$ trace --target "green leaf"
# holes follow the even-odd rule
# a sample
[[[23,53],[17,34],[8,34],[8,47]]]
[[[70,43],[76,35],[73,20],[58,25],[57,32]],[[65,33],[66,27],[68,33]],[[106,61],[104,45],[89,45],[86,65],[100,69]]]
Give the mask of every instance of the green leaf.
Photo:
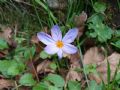
[[[116,81],[119,85],[120,83],[120,72],[118,72],[115,78]]]
[[[85,73],[87,74],[92,73],[97,74],[96,67],[96,65],[95,64],[91,64],[89,65],[85,65],[84,69],[85,67]]]
[[[95,14],[97,13],[94,14],[90,17],[88,18],[87,23],[91,23],[89,22],[96,24],[103,22],[105,18],[102,14],[99,13]]]
[[[120,40],[117,41],[113,43],[111,43],[112,45],[120,49]]]
[[[51,56],[44,51],[41,51],[40,56],[40,58],[45,59],[50,57]]]
[[[102,13],[106,10],[106,4],[102,2],[95,2],[95,3],[93,7],[95,11],[95,12]]]
[[[11,64],[8,69],[7,72],[8,75],[10,75],[14,76],[19,74],[25,69],[25,65],[23,63],[19,62],[15,61],[17,60],[13,60],[12,59]]]
[[[48,85],[46,83],[42,82],[40,82],[40,83],[35,86],[34,86],[32,90],[48,90]]]
[[[7,71],[11,64],[12,63],[7,60],[2,60],[4,61],[0,61],[0,73],[1,71],[3,75],[7,76]]]
[[[96,81],[92,81],[94,80],[90,81],[89,86],[90,87],[85,90],[102,90],[102,84],[98,85],[97,85]]]
[[[26,59],[27,60],[32,59],[35,53],[35,49],[36,51],[35,47],[30,47],[32,48],[26,48],[26,51],[24,52],[24,56]]]
[[[54,70],[58,69],[57,68],[57,65],[53,62],[50,64],[50,68]]]
[[[56,86],[57,87],[63,87],[65,83],[63,78],[60,76],[56,74],[49,74],[45,79],[45,80],[50,82]]]
[[[81,90],[81,86],[79,82],[75,81],[69,81],[68,84],[68,90]]]
[[[10,76],[14,76],[19,74],[23,71],[25,67],[23,63],[18,63],[17,61],[13,60],[2,60],[4,61],[0,61],[0,72],[7,77]]]
[[[49,90],[61,90],[56,87],[54,86],[49,86],[48,89]]]
[[[0,39],[0,50],[2,50],[8,48],[8,44],[7,43],[4,39]]]
[[[28,86],[32,86],[36,84],[36,81],[33,79],[32,74],[26,73],[28,74],[24,74],[20,79],[19,82],[21,85]]]
[[[115,33],[115,37],[120,37],[120,30],[116,30]]]
[[[89,23],[89,25],[88,26],[91,31],[90,34],[91,37],[99,39],[97,40],[101,42],[101,43],[105,42],[110,39],[111,39],[112,35],[113,32],[112,32],[111,28],[101,22],[102,23]]]

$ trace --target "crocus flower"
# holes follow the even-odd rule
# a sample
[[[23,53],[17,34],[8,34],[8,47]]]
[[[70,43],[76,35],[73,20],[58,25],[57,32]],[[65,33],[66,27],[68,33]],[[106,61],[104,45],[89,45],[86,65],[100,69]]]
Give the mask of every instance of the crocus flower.
[[[77,47],[73,46],[75,45],[69,44],[72,43],[74,41],[77,36],[78,32],[78,29],[76,28],[70,29],[62,39],[62,34],[60,29],[58,25],[54,25],[51,30],[51,35],[46,34],[48,33],[41,32],[37,33],[37,36],[40,41],[46,45],[47,45],[44,49],[46,53],[50,54],[53,55],[51,54],[56,54],[57,52],[58,57],[61,59],[63,57],[63,53],[69,54],[73,54],[77,52]]]

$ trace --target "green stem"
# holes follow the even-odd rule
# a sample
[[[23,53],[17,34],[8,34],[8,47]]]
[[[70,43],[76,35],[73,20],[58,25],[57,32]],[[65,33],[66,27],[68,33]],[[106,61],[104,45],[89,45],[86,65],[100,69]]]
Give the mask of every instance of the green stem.
[[[81,62],[83,66],[83,70],[85,77],[88,87],[89,89],[90,86],[88,80],[88,79],[85,68],[84,67],[83,60],[83,56],[80,45],[79,40],[77,40],[77,43],[80,55],[80,62]]]

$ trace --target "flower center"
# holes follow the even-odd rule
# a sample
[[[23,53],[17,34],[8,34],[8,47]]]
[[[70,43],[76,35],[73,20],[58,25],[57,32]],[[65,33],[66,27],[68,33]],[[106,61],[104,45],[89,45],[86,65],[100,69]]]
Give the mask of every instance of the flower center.
[[[63,42],[59,40],[56,42],[56,46],[59,48],[62,48],[64,44],[63,43]]]

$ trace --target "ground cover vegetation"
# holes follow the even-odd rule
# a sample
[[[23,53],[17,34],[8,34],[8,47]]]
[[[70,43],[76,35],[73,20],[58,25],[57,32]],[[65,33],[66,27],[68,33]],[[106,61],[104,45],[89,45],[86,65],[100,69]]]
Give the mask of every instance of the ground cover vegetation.
[[[120,43],[120,0],[0,0],[0,90],[120,90]]]

